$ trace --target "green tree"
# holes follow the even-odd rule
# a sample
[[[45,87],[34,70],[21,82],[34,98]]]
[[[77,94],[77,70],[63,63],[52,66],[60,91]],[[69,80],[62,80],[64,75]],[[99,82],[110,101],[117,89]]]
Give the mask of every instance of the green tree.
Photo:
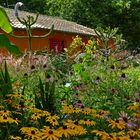
[[[104,27],[110,26],[111,28],[118,27],[120,32],[124,35],[124,37],[129,43],[133,48],[139,47],[140,41],[140,34],[139,36],[140,30],[140,0],[106,0],[108,1],[102,0],[74,0],[46,0],[46,13],[53,16],[59,16],[64,18],[68,20],[74,21],[80,24],[93,28],[95,28],[99,26]]]

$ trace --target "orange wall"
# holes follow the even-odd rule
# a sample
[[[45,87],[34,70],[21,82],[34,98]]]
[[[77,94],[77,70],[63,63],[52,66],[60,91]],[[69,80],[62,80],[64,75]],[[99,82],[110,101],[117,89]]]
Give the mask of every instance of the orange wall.
[[[76,36],[77,34],[68,33],[64,32],[53,31],[49,36],[48,38],[32,38],[32,50],[44,50],[48,49],[49,51],[49,40],[51,39],[55,39],[64,40],[65,42],[65,47],[67,47],[71,44],[72,40],[72,38]],[[23,52],[28,49],[28,40],[26,39],[15,38],[8,35],[9,38],[11,42],[15,44],[19,47],[22,52]],[[34,29],[32,33],[34,35],[43,35],[49,32],[47,30],[39,29]],[[19,35],[21,36],[26,35],[26,31],[21,29],[15,29],[14,32],[15,35]],[[83,41],[86,42],[87,42],[87,40],[91,37],[87,36],[80,35],[78,36],[82,37]],[[1,49],[0,47],[0,53],[2,53],[4,49]]]

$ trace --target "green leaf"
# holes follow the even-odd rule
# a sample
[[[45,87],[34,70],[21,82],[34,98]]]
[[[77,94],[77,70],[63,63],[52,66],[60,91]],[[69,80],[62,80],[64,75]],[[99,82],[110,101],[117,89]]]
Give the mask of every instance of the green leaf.
[[[12,43],[10,41],[6,35],[2,34],[0,34],[0,48],[6,48],[9,52],[17,55],[21,55],[22,54],[18,47]]]
[[[7,15],[3,7],[0,6],[0,28],[7,33],[11,33],[13,30],[12,26],[11,25]]]
[[[0,88],[1,90],[0,95],[4,96],[10,93],[12,93],[12,84],[10,76],[8,70],[6,62],[5,61],[4,70],[1,69],[0,72]]]

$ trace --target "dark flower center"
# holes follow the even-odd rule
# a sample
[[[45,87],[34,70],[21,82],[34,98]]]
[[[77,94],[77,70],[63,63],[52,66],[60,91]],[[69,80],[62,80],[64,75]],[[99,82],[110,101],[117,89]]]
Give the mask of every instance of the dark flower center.
[[[53,134],[53,131],[51,130],[48,131],[49,134]]]
[[[128,119],[125,117],[123,117],[123,120],[126,122],[128,122]]]
[[[55,122],[57,120],[54,119],[51,121]]]
[[[87,119],[84,119],[84,121],[87,121]]]
[[[75,121],[74,124],[77,125],[78,125],[78,121]]]
[[[119,123],[119,120],[116,120],[116,123]]]
[[[4,117],[2,118],[6,120],[8,118],[6,116],[2,116]]]
[[[109,134],[110,138],[114,138],[112,137],[114,136],[110,135]]]
[[[130,140],[131,138],[133,140],[134,138],[134,136],[130,136]]]
[[[31,134],[35,134],[35,131],[33,130],[32,129]]]
[[[84,108],[84,105],[82,105],[81,108]]]
[[[67,129],[67,126],[65,125],[64,124],[63,129]]]

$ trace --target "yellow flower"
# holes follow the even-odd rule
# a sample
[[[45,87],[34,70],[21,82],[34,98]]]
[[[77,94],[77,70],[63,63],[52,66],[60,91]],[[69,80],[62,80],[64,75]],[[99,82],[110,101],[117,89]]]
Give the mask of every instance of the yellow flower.
[[[65,123],[66,126],[73,130],[74,135],[82,135],[87,133],[87,132],[83,127],[79,125],[78,121],[66,120],[69,121]]]
[[[21,137],[17,136],[10,136],[10,139],[13,140],[21,140]]]
[[[132,129],[130,130],[126,133],[130,136],[134,136],[133,137],[139,136],[140,138],[140,130],[136,129]]]
[[[134,112],[133,115],[135,118],[140,118],[140,112]]]
[[[92,133],[96,133],[96,135],[101,137],[102,139],[103,140],[108,140],[109,136],[109,134],[104,131],[94,130],[93,129]]]
[[[93,117],[96,117],[100,119],[104,119],[104,116],[101,114],[92,114]]]
[[[132,140],[129,135],[125,135],[127,136],[120,136],[116,137],[119,139],[117,140]]]
[[[43,111],[42,116],[49,116],[51,114],[47,111]]]
[[[96,112],[97,111],[93,109],[88,107],[85,107],[82,112],[83,114],[88,115],[95,114]]]
[[[10,123],[8,124],[14,123],[18,124],[18,120],[14,120],[13,118],[6,116],[0,116],[0,123]]]
[[[59,133],[61,136],[61,137],[65,136],[64,137],[68,138],[73,135],[74,135],[74,130],[70,129],[70,127],[69,127],[65,125],[63,126],[58,129]]]
[[[115,121],[111,119],[110,119],[107,121],[111,124],[108,125],[112,127],[112,129],[116,128],[121,129],[121,130],[125,128],[126,126],[125,122],[122,120],[115,120]]]
[[[58,125],[58,122],[59,116],[55,115],[51,115],[46,118],[46,122],[48,122],[54,126],[54,125]]]
[[[58,131],[53,129],[49,129],[49,127],[43,127],[45,128],[41,129],[41,138],[47,140],[60,140],[58,139],[62,136],[61,135]]]
[[[0,116],[4,116],[7,117],[11,115],[11,112],[7,110],[1,110],[0,112]]]
[[[99,110],[99,114],[103,114],[101,115],[106,114],[110,114],[110,112],[106,110]]]
[[[68,114],[79,113],[82,111],[78,108],[75,108],[71,105],[64,105],[63,112]]]
[[[136,102],[135,102],[129,106],[128,109],[131,110],[140,110],[140,104]]]
[[[33,140],[41,140],[41,133],[40,132],[37,128],[33,127],[23,127],[20,129],[23,134],[24,134],[26,138]]]
[[[38,109],[34,107],[30,108],[32,107],[28,108],[31,109],[32,112],[35,113],[42,113],[44,111],[39,109]]]
[[[91,125],[91,126],[96,124],[96,122],[88,119],[83,119],[85,120],[81,120],[80,119],[79,124],[90,125]]]
[[[96,133],[96,135],[101,137],[101,140],[118,140],[116,134],[117,133],[112,133],[110,134],[104,131],[94,130],[93,129],[92,133]]]
[[[37,120],[41,118],[42,114],[36,113],[35,113],[31,115],[31,119],[33,120]]]

